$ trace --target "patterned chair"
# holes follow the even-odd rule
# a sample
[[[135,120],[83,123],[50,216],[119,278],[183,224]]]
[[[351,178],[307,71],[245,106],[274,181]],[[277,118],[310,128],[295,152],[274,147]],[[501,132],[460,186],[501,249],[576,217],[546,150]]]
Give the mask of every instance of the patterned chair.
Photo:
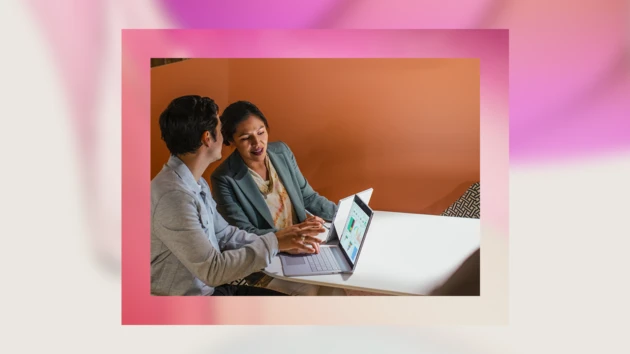
[[[270,277],[261,272],[257,272],[243,278],[235,280],[230,283],[232,285],[244,285],[264,287],[274,278]]]
[[[444,211],[441,215],[446,216],[470,218],[480,218],[480,183],[478,182],[471,185],[465,193],[456,201]]]
[[[245,278],[241,278],[243,279],[238,279],[233,281],[228,284],[232,285],[246,285],[246,281]]]
[[[437,296],[480,296],[480,249],[477,249],[473,254],[469,256],[449,278],[446,282],[434,290],[430,295]],[[441,215],[446,216],[470,218],[480,218],[480,183],[478,182],[471,185],[465,193],[456,201],[444,211]]]

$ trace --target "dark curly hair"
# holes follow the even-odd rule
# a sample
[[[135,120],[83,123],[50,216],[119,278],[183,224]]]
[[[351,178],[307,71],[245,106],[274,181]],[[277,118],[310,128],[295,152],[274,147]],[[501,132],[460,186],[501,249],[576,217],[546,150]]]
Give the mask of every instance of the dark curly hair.
[[[233,135],[235,134],[237,126],[251,115],[255,116],[262,120],[268,131],[269,129],[268,122],[264,115],[257,106],[250,102],[246,101],[238,101],[228,105],[221,116],[221,122],[222,126],[221,130],[223,137],[223,143],[228,146],[233,142]]]
[[[194,95],[188,95],[174,99],[163,112],[160,116],[159,121],[162,139],[164,140],[172,156],[195,152],[202,145],[201,138],[205,132],[209,131],[215,142],[216,140],[216,129],[218,122],[218,113],[219,107],[211,98]]]

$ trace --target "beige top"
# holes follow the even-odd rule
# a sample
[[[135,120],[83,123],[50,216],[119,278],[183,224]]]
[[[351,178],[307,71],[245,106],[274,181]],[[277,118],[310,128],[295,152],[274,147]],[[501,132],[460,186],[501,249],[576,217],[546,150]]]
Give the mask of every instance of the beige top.
[[[297,223],[297,219],[292,206],[291,200],[276,171],[268,156],[267,155],[265,162],[268,172],[269,181],[265,181],[259,174],[250,168],[248,168],[250,173],[264,198],[273,219],[275,228],[282,229]]]

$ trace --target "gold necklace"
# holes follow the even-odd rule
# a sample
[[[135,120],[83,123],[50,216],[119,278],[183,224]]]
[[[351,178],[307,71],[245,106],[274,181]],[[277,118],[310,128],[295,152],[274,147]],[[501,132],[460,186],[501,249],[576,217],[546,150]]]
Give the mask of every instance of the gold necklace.
[[[267,199],[267,195],[271,193],[273,191],[274,185],[274,178],[271,167],[270,166],[269,159],[270,158],[266,157],[265,162],[269,179],[268,185],[267,186],[263,185],[259,188],[261,193],[263,194],[264,199]]]

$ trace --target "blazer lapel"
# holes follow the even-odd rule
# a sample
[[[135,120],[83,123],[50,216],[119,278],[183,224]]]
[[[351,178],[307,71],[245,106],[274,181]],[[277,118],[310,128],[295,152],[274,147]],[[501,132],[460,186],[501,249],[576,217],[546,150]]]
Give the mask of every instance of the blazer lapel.
[[[291,174],[285,161],[282,157],[268,150],[268,154],[281,181],[289,196],[297,216],[298,222],[301,222],[307,218],[304,210],[304,205],[301,196],[291,178]]]
[[[242,191],[251,203],[264,218],[268,223],[271,228],[275,227],[271,214],[258,188],[253,179],[250,175],[247,167],[237,151],[235,151],[234,162],[236,172],[234,178],[237,184]]]

